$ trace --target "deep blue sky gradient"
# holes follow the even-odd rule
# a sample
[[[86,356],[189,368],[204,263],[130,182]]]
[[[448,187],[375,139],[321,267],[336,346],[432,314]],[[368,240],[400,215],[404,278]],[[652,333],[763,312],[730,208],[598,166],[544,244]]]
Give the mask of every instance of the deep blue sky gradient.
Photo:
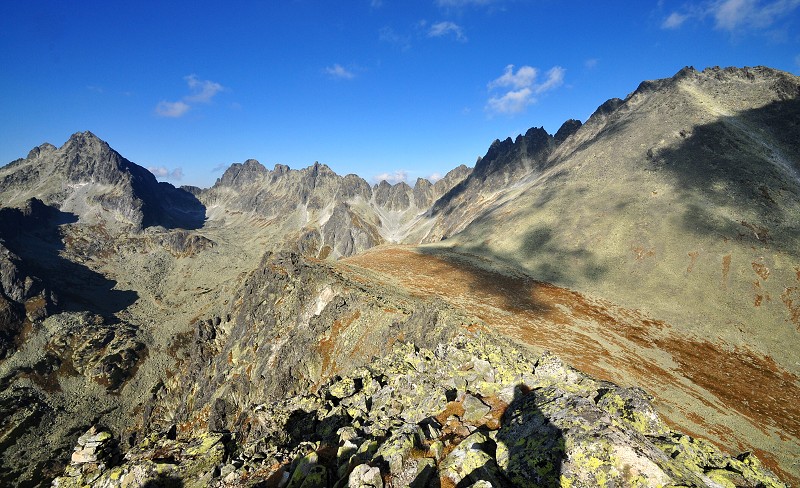
[[[798,74],[800,67],[800,0],[714,0],[695,2],[508,0],[415,0],[166,2],[52,1],[4,1],[0,6],[0,165],[25,156],[31,148],[46,141],[59,146],[75,131],[91,130],[132,161],[156,170],[174,184],[210,186],[229,164],[254,157],[270,168],[277,162],[299,169],[319,160],[341,174],[356,173],[372,182],[387,174],[413,179],[443,173],[460,164],[473,165],[495,138],[513,137],[536,125],[553,133],[569,117],[584,121],[605,99],[627,96],[642,80],[669,77],[685,66],[769,66]],[[492,101],[517,91],[517,104],[493,105]],[[509,65],[514,65],[506,82],[498,81]],[[546,83],[554,67],[560,74]],[[536,70],[536,78],[519,74]]]

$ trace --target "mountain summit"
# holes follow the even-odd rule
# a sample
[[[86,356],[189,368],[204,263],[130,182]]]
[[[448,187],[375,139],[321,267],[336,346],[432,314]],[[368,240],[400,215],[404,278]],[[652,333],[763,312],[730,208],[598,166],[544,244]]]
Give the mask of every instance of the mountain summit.
[[[0,199],[4,206],[15,206],[34,196],[63,211],[78,215],[86,222],[126,225],[137,231],[152,226],[195,228],[203,225],[204,209],[192,195],[167,183],[159,183],[149,171],[127,160],[91,132],[74,133],[60,149],[46,143],[31,150],[26,158],[15,161],[0,170]]]

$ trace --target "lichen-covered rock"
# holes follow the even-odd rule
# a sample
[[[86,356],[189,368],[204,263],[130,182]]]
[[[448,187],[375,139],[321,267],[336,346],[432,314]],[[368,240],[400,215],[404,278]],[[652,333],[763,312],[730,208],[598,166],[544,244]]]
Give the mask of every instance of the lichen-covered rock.
[[[357,466],[356,466],[350,474],[348,480],[348,486],[351,488],[383,488],[384,484],[379,467],[372,467],[366,464],[362,464]]]
[[[466,480],[471,484],[480,480],[486,480],[498,487],[505,483],[494,458],[494,453],[496,449],[495,442],[482,432],[475,432],[458,444],[453,450],[440,464],[440,477],[448,480],[454,485],[462,484]]]
[[[236,444],[230,434],[188,432],[183,439],[170,440],[168,434],[158,433],[148,436],[126,454],[124,462],[81,480],[89,485],[115,487],[165,476],[189,486],[252,487],[264,483],[285,488],[357,487],[412,486],[555,486],[578,487],[615,486],[754,486],[775,487],[784,486],[749,453],[733,458],[707,443],[669,430],[659,418],[645,392],[595,380],[572,369],[550,353],[534,358],[494,337],[463,335],[429,350],[398,342],[391,353],[304,396],[289,396],[269,406],[261,405],[256,408],[265,418],[261,438]],[[68,470],[58,486],[69,486],[77,475]],[[100,438],[86,437],[81,447],[100,442]],[[429,397],[414,391],[424,385]]]

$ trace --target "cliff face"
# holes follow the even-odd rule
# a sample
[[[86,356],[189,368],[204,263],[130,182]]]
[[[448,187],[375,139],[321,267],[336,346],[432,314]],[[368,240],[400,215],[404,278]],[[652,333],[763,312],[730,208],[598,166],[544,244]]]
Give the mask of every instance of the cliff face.
[[[0,484],[43,487],[58,476],[58,486],[397,486],[598,486],[775,486],[800,479],[795,460],[800,454],[800,371],[796,363],[800,230],[800,80],[768,68],[685,70],[669,79],[644,82],[626,98],[606,101],[584,124],[569,120],[553,136],[536,127],[512,140],[496,141],[472,169],[459,166],[439,181],[372,185],[355,175],[339,176],[321,163],[297,171],[281,164],[269,170],[253,159],[230,167],[211,189],[174,189],[118,154],[90,133],[76,134],[59,149],[46,143],[0,171]]]

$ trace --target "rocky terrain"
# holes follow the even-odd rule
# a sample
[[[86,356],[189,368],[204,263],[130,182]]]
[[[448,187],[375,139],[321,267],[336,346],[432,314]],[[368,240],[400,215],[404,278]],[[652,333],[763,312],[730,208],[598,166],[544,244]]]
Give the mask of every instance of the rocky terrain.
[[[800,147],[800,79],[768,68],[685,69],[669,79],[644,82],[625,99],[609,99],[586,121],[569,120],[553,135],[535,127],[513,140],[495,141],[471,169],[461,165],[439,181],[372,185],[355,175],[340,176],[321,163],[297,171],[281,164],[270,170],[254,160],[232,165],[211,189],[175,188],[124,158],[90,132],[76,133],[60,148],[45,143],[0,170],[0,485],[19,486],[127,486],[781,486],[800,483],[800,321]]]

